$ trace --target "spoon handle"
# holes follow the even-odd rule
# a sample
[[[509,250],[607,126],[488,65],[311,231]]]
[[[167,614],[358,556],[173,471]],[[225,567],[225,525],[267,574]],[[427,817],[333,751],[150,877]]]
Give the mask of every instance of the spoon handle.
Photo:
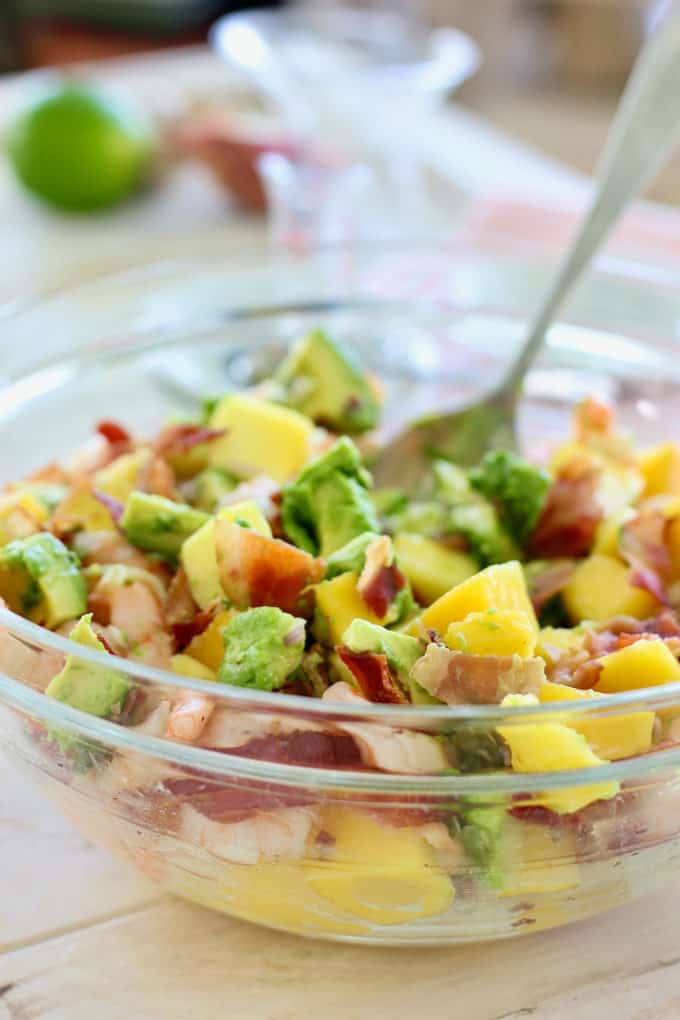
[[[589,210],[565,259],[543,299],[530,327],[527,340],[502,387],[503,392],[515,396],[534,357],[543,344],[546,332],[565,297],[616,222],[627,203],[639,193],[654,175],[670,152],[680,130],[680,4],[675,3],[643,47],[628,81],[596,171],[594,193]]]

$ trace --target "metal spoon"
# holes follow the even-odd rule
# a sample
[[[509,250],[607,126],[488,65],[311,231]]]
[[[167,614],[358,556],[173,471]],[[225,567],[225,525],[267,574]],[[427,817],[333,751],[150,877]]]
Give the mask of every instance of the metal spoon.
[[[597,169],[595,188],[590,207],[571,246],[532,321],[525,342],[500,386],[477,402],[447,414],[427,417],[413,424],[379,451],[371,466],[377,484],[414,491],[430,473],[432,455],[443,456],[463,466],[475,465],[488,448],[512,448],[516,445],[515,426],[516,409],[524,377],[544,343],[546,333],[569,291],[590,263],[630,200],[636,196],[653,176],[671,150],[680,126],[680,4],[675,3],[641,50],[623,94]]]

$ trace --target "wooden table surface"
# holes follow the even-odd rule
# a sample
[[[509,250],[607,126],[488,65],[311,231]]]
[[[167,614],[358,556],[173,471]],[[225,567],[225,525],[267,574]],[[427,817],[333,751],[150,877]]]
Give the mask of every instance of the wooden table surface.
[[[469,1020],[603,1020],[677,1020],[680,1016],[680,882],[639,903],[562,931],[525,936],[509,942],[454,948],[385,950],[319,943],[269,932],[169,898],[83,840],[0,755],[0,1020],[208,1020],[214,1016],[231,1020],[406,1020],[414,1015]],[[213,250],[262,235],[262,225],[236,219],[223,198],[186,170],[169,180],[161,193],[111,218],[74,222],[46,214],[17,193],[7,168],[0,163],[0,304],[36,289],[74,280],[154,254]],[[542,161],[459,112],[454,130],[469,141],[449,160],[456,187],[494,190],[510,162],[532,194],[551,195],[579,186],[569,174]],[[431,156],[446,164],[445,134],[430,134]],[[9,109],[20,82],[0,94],[0,113]]]

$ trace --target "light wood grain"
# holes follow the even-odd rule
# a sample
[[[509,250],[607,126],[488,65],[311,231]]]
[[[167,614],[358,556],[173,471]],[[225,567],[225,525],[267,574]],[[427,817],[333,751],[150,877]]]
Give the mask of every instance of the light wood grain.
[[[113,915],[119,915],[159,899],[159,892],[144,879],[116,864],[103,852],[95,848],[76,832],[30,783],[17,774],[0,753],[0,952],[42,938],[71,927],[90,924]]]
[[[392,950],[317,943],[262,930],[179,902],[166,901],[130,916],[0,956],[0,998],[13,1020],[88,1020],[92,1017],[179,1020],[188,1017],[228,1016],[230,1020],[298,1020],[321,1016],[326,1020],[399,1020],[427,1014],[471,1020],[607,1020],[676,1020],[680,1012],[680,951],[675,940],[679,883],[673,890],[601,918],[566,930],[481,946]]]

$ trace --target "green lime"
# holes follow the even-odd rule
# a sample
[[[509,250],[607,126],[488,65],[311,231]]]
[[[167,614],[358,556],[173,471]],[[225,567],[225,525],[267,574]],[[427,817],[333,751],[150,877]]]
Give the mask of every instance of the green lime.
[[[149,172],[153,150],[153,134],[144,116],[118,99],[78,87],[64,86],[36,100],[17,120],[10,135],[9,155],[17,175],[28,189],[49,203],[64,209],[85,211],[102,209],[121,202],[141,186]]]

